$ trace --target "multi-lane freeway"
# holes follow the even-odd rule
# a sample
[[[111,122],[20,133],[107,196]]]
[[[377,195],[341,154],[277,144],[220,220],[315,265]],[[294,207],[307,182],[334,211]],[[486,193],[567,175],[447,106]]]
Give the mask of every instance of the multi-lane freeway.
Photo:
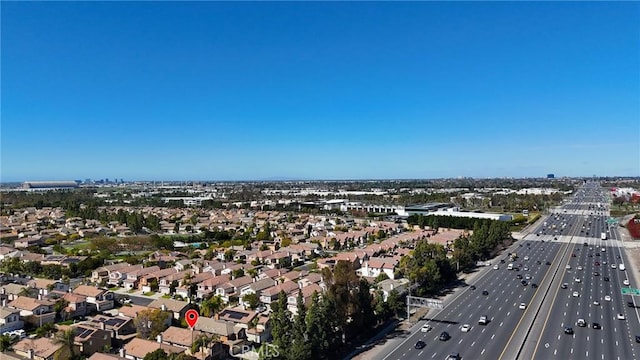
[[[519,241],[493,262],[491,270],[479,276],[455,297],[444,303],[445,307],[423,321],[424,331],[418,329],[383,359],[445,359],[454,353],[465,359],[616,359],[620,360],[640,358],[640,344],[636,344],[636,335],[640,335],[640,319],[633,297],[621,295],[621,287],[635,287],[635,280],[629,273],[629,264],[616,229],[608,224],[607,197],[597,183],[587,183],[568,202],[553,210],[549,216],[541,220],[523,240]],[[484,325],[478,324],[481,316],[486,316],[490,321]],[[450,336],[449,340],[440,339],[441,332],[447,332]],[[517,253],[517,258],[513,262],[507,254]],[[584,320],[584,327],[578,325],[579,318]],[[509,262],[517,270],[508,270]],[[618,269],[621,263],[626,265],[624,270]],[[607,240],[600,239],[604,231]]]

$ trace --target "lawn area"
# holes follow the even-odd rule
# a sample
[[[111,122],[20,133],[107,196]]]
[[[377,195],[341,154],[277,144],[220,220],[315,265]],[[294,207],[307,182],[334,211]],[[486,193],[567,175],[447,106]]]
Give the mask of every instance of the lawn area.
[[[155,295],[156,292],[152,292],[154,291],[150,292],[143,293],[144,296],[151,296]]]

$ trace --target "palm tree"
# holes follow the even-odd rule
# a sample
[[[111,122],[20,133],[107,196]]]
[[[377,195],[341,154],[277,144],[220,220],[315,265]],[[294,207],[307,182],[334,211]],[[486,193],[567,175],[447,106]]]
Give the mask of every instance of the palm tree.
[[[221,310],[223,309],[224,303],[221,297],[218,295],[210,298],[202,302],[201,309],[202,315],[206,317],[210,317]]]
[[[75,329],[68,329],[57,334],[54,340],[55,344],[63,345],[54,355],[54,360],[72,360],[77,358],[75,351]]]
[[[12,340],[10,336],[8,335],[1,335],[0,338],[0,352],[12,351]]]
[[[31,295],[31,291],[29,287],[26,286],[22,288],[18,294],[20,296],[30,297]]]
[[[190,349],[193,356],[198,352],[202,352],[202,356],[198,358],[204,358],[205,353],[205,349],[209,349],[212,344],[219,340],[219,336],[214,334],[215,335],[208,336],[205,334],[200,334],[195,340],[192,344]]]

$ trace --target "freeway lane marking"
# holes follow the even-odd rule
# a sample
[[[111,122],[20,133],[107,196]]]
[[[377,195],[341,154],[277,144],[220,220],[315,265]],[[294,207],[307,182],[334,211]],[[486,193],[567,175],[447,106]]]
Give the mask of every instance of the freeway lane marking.
[[[481,352],[481,355],[484,354],[485,350],[484,348]],[[618,357],[618,359],[619,359],[619,358]]]
[[[502,327],[503,326],[503,322],[501,322],[499,326]]]
[[[420,351],[418,355],[420,357],[421,354],[422,356],[423,351]]]
[[[491,340],[493,340],[495,336],[495,335],[494,333],[491,337]]]
[[[434,358],[435,357],[437,353],[434,352],[434,355],[433,353],[432,358]]]
[[[472,348],[475,344],[475,341],[471,344]]]

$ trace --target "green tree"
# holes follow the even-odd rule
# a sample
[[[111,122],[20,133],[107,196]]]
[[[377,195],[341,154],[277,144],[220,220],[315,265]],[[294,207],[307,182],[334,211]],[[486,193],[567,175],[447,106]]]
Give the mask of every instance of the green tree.
[[[311,345],[308,341],[308,338],[306,322],[306,309],[301,291],[299,290],[297,300],[297,312],[292,327],[292,339],[289,351],[286,353],[286,357],[292,360],[304,359],[308,359],[312,358],[312,350]]]
[[[204,317],[211,317],[215,314],[222,310],[224,306],[224,302],[222,298],[218,295],[204,300],[201,304],[200,309]]]
[[[78,359],[79,357],[75,350],[75,330],[74,328],[59,332],[54,339],[54,343],[63,346],[55,352],[54,356],[54,360],[67,360]]]
[[[250,309],[254,310],[260,303],[259,296],[255,293],[248,293],[242,297],[243,302],[248,303]]]
[[[157,335],[164,331],[168,327],[167,323],[171,316],[172,313],[158,309],[149,309],[139,312],[134,320],[134,324],[138,335],[138,337],[145,339],[155,339]]]
[[[168,354],[162,349],[160,348],[153,351],[154,352],[147,353],[143,359],[144,360],[167,360],[168,358]]]
[[[8,335],[0,335],[0,352],[4,352],[11,351],[12,349],[12,340],[10,336]]]
[[[287,307],[287,296],[283,291],[279,294],[277,302],[272,304],[273,313],[271,315],[273,344],[277,346],[281,354],[287,354],[289,351],[291,340],[292,328],[291,319],[291,315]]]

